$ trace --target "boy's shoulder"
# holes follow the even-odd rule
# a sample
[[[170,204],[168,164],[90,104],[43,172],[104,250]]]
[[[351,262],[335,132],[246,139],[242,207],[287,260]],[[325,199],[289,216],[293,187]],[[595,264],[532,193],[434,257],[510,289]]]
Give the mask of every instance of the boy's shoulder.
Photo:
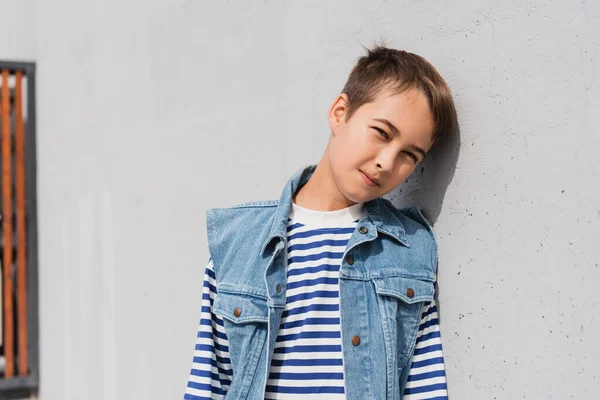
[[[273,207],[277,207],[279,202],[278,200],[258,200],[254,201],[251,201],[223,207],[214,207],[209,210],[232,210],[246,208],[254,208]]]
[[[225,238],[229,241],[236,237],[245,240],[250,236],[256,239],[267,235],[274,218],[279,202],[278,200],[258,200],[222,207],[217,207],[206,209],[206,222],[209,239],[214,238]]]
[[[387,223],[393,225],[397,223],[401,225],[402,229],[409,238],[409,242],[411,241],[417,243],[422,246],[428,243],[435,249],[437,248],[437,238],[432,225],[427,217],[425,216],[421,207],[416,205],[412,205],[400,208],[396,206],[389,200],[380,196],[380,212],[387,215],[385,218]]]
[[[211,218],[232,219],[237,219],[247,217],[253,217],[259,215],[263,215],[271,213],[274,213],[277,208],[279,201],[277,200],[258,200],[256,201],[252,201],[221,207],[214,207],[206,210],[206,215],[207,219]]]
[[[400,208],[395,206],[390,200],[382,197],[380,199],[382,204],[392,213],[397,217],[404,223],[407,218],[412,222],[416,222],[429,230],[433,231],[433,225],[425,215],[421,207],[416,205],[412,205]]]
[[[224,279],[227,274],[240,275],[252,275],[257,266],[266,263],[261,250],[269,235],[277,214],[279,200],[259,200],[222,207],[210,208],[206,210],[206,224],[209,253],[213,261],[213,266],[218,280]]]
[[[423,254],[430,254],[433,267],[433,273],[436,273],[438,261],[438,249],[437,238],[432,225],[425,216],[420,206],[415,205],[399,208],[393,205],[391,201],[382,198],[382,205],[390,211],[399,221],[406,235],[406,239],[412,249],[418,249],[418,253]]]

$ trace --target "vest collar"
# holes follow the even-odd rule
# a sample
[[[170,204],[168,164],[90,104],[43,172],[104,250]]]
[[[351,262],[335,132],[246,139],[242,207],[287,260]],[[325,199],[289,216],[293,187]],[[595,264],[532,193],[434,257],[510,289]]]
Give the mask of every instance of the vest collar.
[[[281,194],[270,231],[261,248],[261,255],[264,255],[266,249],[273,239],[277,239],[282,242],[286,242],[288,216],[291,208],[292,198],[301,187],[307,183],[316,168],[317,164],[310,164],[302,167],[288,180]],[[406,241],[406,234],[403,224],[397,216],[389,207],[393,207],[389,201],[385,201],[381,197],[365,202],[365,212],[358,224],[364,223],[366,220],[370,220],[379,232],[383,233],[397,240],[403,245],[409,247]]]

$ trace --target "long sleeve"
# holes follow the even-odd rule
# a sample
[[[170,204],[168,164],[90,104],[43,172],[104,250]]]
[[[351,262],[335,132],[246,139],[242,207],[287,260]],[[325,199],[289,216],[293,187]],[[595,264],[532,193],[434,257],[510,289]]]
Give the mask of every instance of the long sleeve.
[[[423,400],[427,399],[444,400],[448,399],[444,360],[442,350],[442,346],[436,301],[434,300],[424,306],[412,361],[408,374],[408,378],[404,392],[403,400]],[[437,291],[437,281],[435,287]]]
[[[231,383],[232,373],[232,367],[229,355],[228,340],[223,325],[223,321],[213,313],[213,302],[217,291],[212,259],[209,259],[204,275],[201,305],[201,316],[198,328],[192,366],[184,396],[184,400],[216,399],[223,399]]]

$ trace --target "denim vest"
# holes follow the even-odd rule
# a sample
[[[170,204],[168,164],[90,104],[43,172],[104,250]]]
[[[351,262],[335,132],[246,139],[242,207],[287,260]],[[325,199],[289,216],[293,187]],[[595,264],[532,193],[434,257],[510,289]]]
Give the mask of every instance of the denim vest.
[[[346,399],[401,399],[406,383],[415,345],[423,305],[434,298],[434,281],[437,265],[437,242],[432,228],[417,206],[398,209],[388,200],[380,197],[365,203],[365,212],[351,236],[344,253],[339,278],[341,326]],[[286,241],[287,223],[293,195],[309,180],[317,165],[308,165],[297,171],[287,182],[279,200],[250,202],[230,207],[209,209],[206,213],[207,238],[216,278],[217,293],[213,306],[214,313],[222,318],[228,339],[233,378],[226,397],[233,399],[263,399],[272,356],[286,299],[287,263]]]

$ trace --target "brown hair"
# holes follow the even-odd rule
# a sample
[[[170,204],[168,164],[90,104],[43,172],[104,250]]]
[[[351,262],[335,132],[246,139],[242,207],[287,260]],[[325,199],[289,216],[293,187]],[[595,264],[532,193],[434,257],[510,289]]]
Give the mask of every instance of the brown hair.
[[[382,45],[376,45],[371,49],[365,48],[367,55],[360,57],[353,68],[343,89],[348,97],[348,110],[345,118],[346,122],[359,107],[374,100],[380,92],[388,90],[395,94],[399,94],[411,88],[418,88],[426,95],[434,121],[434,131],[432,148],[444,141],[457,129],[457,121],[456,112],[451,92],[445,81],[434,67],[421,56],[405,51],[388,48]]]

